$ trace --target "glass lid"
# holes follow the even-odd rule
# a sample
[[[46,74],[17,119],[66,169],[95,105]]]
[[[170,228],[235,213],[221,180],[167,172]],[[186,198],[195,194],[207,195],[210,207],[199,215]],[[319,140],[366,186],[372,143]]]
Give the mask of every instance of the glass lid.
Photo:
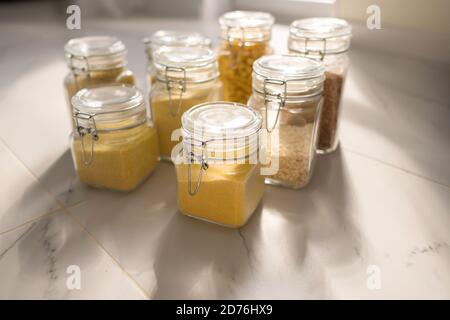
[[[77,56],[82,56],[87,57],[101,55],[108,55],[115,54],[126,51],[124,44],[120,40],[115,37],[103,36],[93,36],[91,37],[84,37],[71,39],[65,46],[65,51],[70,54]]]
[[[312,38],[310,37],[319,38],[330,38],[337,37],[346,36],[351,34],[351,26],[344,20],[336,18],[331,18],[326,17],[322,18],[313,18],[303,19],[297,20],[292,23],[290,27],[290,35],[299,37],[303,38],[305,37]]]
[[[260,58],[255,61],[253,67],[253,87],[255,91],[262,93],[269,91],[283,93],[299,93],[306,92],[317,89],[320,89],[324,80],[324,74],[325,70],[323,65],[320,61],[313,59],[296,55],[268,55]]]
[[[270,14],[265,12],[249,11],[232,11],[226,13],[219,18],[219,23],[224,26],[232,28],[257,28],[268,27],[272,26],[274,22],[274,17]]]
[[[86,88],[79,91],[76,94],[72,99],[72,105],[74,109],[74,114],[79,113],[87,115],[94,115],[96,121],[101,120],[113,121],[126,119],[135,115],[140,115],[143,111],[145,115],[145,102],[144,97],[140,90],[133,86],[122,85],[116,84],[118,85],[108,85],[91,88]]]
[[[289,34],[288,46],[291,51],[313,55],[320,55],[322,59],[324,54],[339,53],[346,51],[350,47],[351,31],[351,27],[345,20],[334,18],[309,18],[294,21],[291,25],[289,30]]]
[[[262,119],[260,115],[252,109],[242,104],[229,102],[212,102],[194,106],[184,113],[182,119],[182,126],[185,134],[207,142],[210,139],[230,139],[250,136],[258,132],[261,127]]]
[[[196,47],[194,46],[205,47],[211,47],[211,40],[205,37],[199,33],[193,32],[184,31],[176,30],[158,30],[149,37],[143,39],[144,43],[148,46],[154,45],[161,46],[188,46]]]
[[[234,11],[226,13],[219,18],[219,22],[222,30],[222,39],[229,40],[258,41],[266,41],[270,39],[271,35],[271,28],[274,22],[274,17],[270,14],[265,12],[247,11]]]
[[[154,63],[157,73],[157,78],[163,81],[167,81],[169,79],[173,79],[189,81],[201,81],[213,79],[218,77],[218,70],[215,52],[208,48],[194,47],[162,47],[153,54]]]
[[[323,64],[315,60],[293,55],[268,55],[260,58],[255,61],[253,66],[254,72],[267,78],[274,78],[282,80],[298,80],[308,78],[321,77],[324,72]]]
[[[126,47],[120,40],[115,37],[105,36],[93,36],[89,37],[74,38],[68,41],[65,46],[66,59],[69,66],[71,67],[83,69],[105,69],[124,66],[126,64],[125,57],[127,53]]]

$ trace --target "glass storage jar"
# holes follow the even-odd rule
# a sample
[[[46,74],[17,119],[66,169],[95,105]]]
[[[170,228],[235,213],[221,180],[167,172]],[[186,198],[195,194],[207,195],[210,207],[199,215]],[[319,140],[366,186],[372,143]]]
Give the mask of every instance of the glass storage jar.
[[[263,129],[267,130],[267,153],[269,157],[271,172],[266,174],[266,183],[280,185],[296,189],[305,186],[309,181],[313,171],[315,159],[318,127],[321,109],[324,77],[324,68],[320,61],[293,55],[269,55],[256,60],[253,67],[253,93],[249,101],[249,105],[261,113],[263,120]]]
[[[221,29],[221,44],[218,50],[218,57],[220,76],[224,86],[224,100],[246,104],[252,92],[252,66],[254,61],[260,57],[271,52],[269,44],[271,36],[271,31],[274,20],[273,16],[268,13],[247,11],[233,11],[224,14],[220,17],[219,22]]]
[[[345,20],[333,18],[308,18],[294,21],[290,26],[289,35],[288,46],[290,53],[299,54],[323,61],[326,70],[325,74],[326,78],[324,86],[324,100],[319,133],[318,153],[329,153],[335,151],[338,145],[338,129],[341,98],[345,79],[349,63],[349,59],[347,53],[350,47],[351,33],[351,27]]]
[[[183,214],[229,227],[238,227],[244,225],[257,207],[264,193],[264,179],[260,174],[260,166],[258,162],[258,153],[259,149],[258,136],[262,120],[260,115],[252,109],[240,104],[227,102],[213,102],[197,105],[185,112],[182,119],[183,148],[176,160],[176,168],[178,184],[178,201],[179,209]]]
[[[77,91],[84,88],[88,88],[104,84],[119,83],[133,85],[135,84],[135,78],[133,74],[127,67],[127,51],[125,45],[118,39],[114,37],[104,36],[92,36],[72,39],[65,44],[65,56],[70,71],[65,78],[64,83],[65,91],[70,113],[72,116],[71,100]]]
[[[182,147],[179,143],[182,114],[191,107],[198,104],[211,101],[221,100],[222,94],[222,86],[218,76],[218,70],[215,52],[207,48],[190,47],[176,48],[164,47],[157,50],[153,55],[157,81],[151,92],[150,99],[151,108],[155,125],[158,131],[161,160],[172,160],[172,149],[175,156],[178,152],[175,147],[178,143],[180,148]]]
[[[158,142],[156,129],[150,125],[147,117],[145,101],[142,93],[136,87],[123,85],[106,85],[78,91],[72,99],[73,109],[73,116],[76,127],[72,135],[71,147],[75,167],[81,181],[92,186],[122,191],[130,191],[136,188],[153,170],[158,162]]]
[[[192,47],[211,48],[211,40],[205,37],[199,33],[186,31],[174,30],[158,30],[149,37],[143,39],[147,56],[147,87],[149,93],[151,86],[156,82],[156,71],[153,65],[153,53],[162,47]]]

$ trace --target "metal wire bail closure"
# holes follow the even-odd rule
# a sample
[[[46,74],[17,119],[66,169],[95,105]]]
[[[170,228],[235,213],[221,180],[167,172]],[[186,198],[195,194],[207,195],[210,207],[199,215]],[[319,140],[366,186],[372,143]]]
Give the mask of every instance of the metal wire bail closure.
[[[270,134],[276,126],[278,121],[281,109],[284,108],[287,91],[287,84],[286,80],[281,80],[268,78],[264,78],[264,85],[263,89],[264,93],[265,111],[265,115],[266,129]],[[274,97],[278,104],[276,117],[273,125],[271,129],[269,129],[268,118],[268,102],[272,102]],[[267,84],[283,86],[283,93],[274,94],[268,91],[266,86]]]
[[[209,167],[208,163],[207,162],[207,147],[206,142],[202,142],[201,144],[202,148],[202,155],[201,157],[197,156],[197,160],[199,161],[201,165],[195,186],[194,190],[192,190],[191,168],[191,163],[195,160],[196,156],[192,150],[189,154],[188,161],[188,193],[190,196],[194,196],[198,193],[201,182],[203,171],[206,171]]]
[[[79,112],[80,111],[75,111],[74,116],[73,116],[75,120],[76,124],[76,128],[77,132],[81,139],[80,139],[82,151],[82,155],[84,166],[88,166],[92,163],[94,155],[94,142],[99,139],[96,126],[95,119],[95,114],[91,114]],[[91,139],[90,154],[88,158],[86,156],[84,137],[86,135],[91,135]],[[92,126],[84,127],[79,124],[79,119],[92,122]]]
[[[178,115],[181,109],[182,100],[182,96],[186,89],[186,72],[185,68],[177,67],[165,66],[165,74],[166,86],[168,91],[169,99],[169,110],[170,114],[174,117]],[[178,99],[178,105],[175,110],[173,106],[172,95],[172,88],[176,88],[180,90],[180,93]],[[183,76],[182,80],[170,80],[168,76],[168,72],[182,72]]]
[[[230,68],[235,69],[238,65],[240,61],[242,49],[244,45],[245,41],[245,32],[243,27],[238,27],[241,32],[241,36],[239,39],[238,46],[238,50],[235,58],[233,58],[233,55],[231,51],[232,43],[232,38],[230,35],[230,30],[233,28],[229,26],[230,27],[227,27],[226,39],[228,43],[230,52],[229,61],[230,59]]]
[[[320,55],[320,59],[322,62],[326,54],[327,46],[327,40],[326,38],[322,38],[318,39],[310,38],[306,37],[305,39],[304,37],[305,47],[305,55],[309,55],[311,53],[317,53]],[[322,49],[317,50],[313,50],[308,48],[308,42],[310,41],[322,41],[323,44]]]
[[[79,91],[80,87],[78,83],[78,76],[82,74],[86,75],[88,83],[90,80],[90,71],[88,62],[88,58],[85,56],[76,56],[72,54],[69,54],[68,57],[69,60],[71,73],[73,74],[75,81],[76,90]],[[83,62],[84,65],[81,67],[75,67],[74,62],[74,60],[78,60]]]

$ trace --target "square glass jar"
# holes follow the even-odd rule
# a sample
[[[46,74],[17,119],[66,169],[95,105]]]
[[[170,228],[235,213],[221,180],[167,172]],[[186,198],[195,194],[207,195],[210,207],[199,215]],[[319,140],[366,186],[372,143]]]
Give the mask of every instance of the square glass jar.
[[[76,126],[71,136],[71,148],[76,171],[81,181],[91,186],[121,191],[131,191],[141,184],[150,174],[158,163],[159,153],[157,133],[156,129],[150,125],[147,118],[144,98],[142,94],[137,88],[123,85],[112,85],[80,90],[73,98],[72,102],[74,111],[73,115]]]
[[[240,227],[246,223],[257,207],[264,193],[264,178],[260,173],[260,166],[258,162],[258,155],[259,147],[257,139],[262,119],[255,111],[243,105],[224,102],[215,102],[198,105],[192,108],[183,115],[183,149],[176,162],[176,166],[178,186],[178,203],[180,211],[186,215],[229,227]]]
[[[226,13],[219,18],[219,22],[221,29],[221,43],[218,49],[218,58],[220,77],[224,85],[224,100],[246,104],[252,92],[252,66],[255,60],[264,55],[271,53],[271,49],[269,43],[271,36],[271,32],[274,19],[272,15],[264,12],[244,11],[234,11]]]
[[[262,57],[254,63],[253,72],[253,93],[249,101],[249,105],[260,113],[263,119],[262,129],[267,131],[267,152],[272,173],[266,175],[266,183],[284,186],[296,189],[306,186],[310,181],[314,167],[317,142],[317,136],[321,111],[324,76],[324,69],[321,62],[299,56],[287,55],[271,55]]]
[[[322,61],[325,67],[324,100],[320,124],[318,145],[317,152],[323,154],[330,153],[336,150],[339,142],[338,136],[339,122],[339,116],[341,112],[341,99],[345,80],[349,64],[348,51],[350,47],[351,33],[351,27],[345,20],[334,18],[324,17],[322,18],[312,18],[296,20],[290,25],[288,43],[289,52]]]
[[[181,148],[181,118],[185,111],[198,104],[220,100],[223,94],[221,81],[219,79],[215,52],[207,48],[187,47],[178,48],[162,47],[153,54],[157,80],[150,94],[150,102],[153,120],[158,131],[161,160],[172,161]]]

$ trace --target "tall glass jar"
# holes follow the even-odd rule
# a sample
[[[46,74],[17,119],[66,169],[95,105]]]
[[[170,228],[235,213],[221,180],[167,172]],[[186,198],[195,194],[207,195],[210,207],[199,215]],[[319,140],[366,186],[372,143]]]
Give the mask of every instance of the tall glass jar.
[[[153,170],[158,162],[159,155],[157,133],[155,128],[148,123],[145,100],[143,94],[135,87],[123,85],[106,85],[93,88],[79,90],[72,99],[73,111],[73,118],[76,126],[72,135],[71,148],[76,170],[81,181],[95,187],[124,191],[130,191],[136,188]]]
[[[324,63],[326,70],[326,77],[324,89],[324,101],[319,136],[318,153],[329,153],[335,151],[338,145],[338,134],[340,106],[344,83],[349,63],[348,52],[350,46],[351,34],[351,27],[345,20],[333,18],[308,18],[294,21],[290,27],[289,33],[288,48],[291,53],[298,54],[320,60]]]
[[[258,160],[258,153],[259,149],[258,136],[262,120],[260,115],[252,109],[240,104],[225,102],[213,102],[194,106],[184,114],[182,120],[183,148],[176,161],[176,166],[178,185],[178,199],[179,209],[183,214],[229,227],[239,227],[245,224],[257,207],[264,193],[264,179],[260,174],[260,166]]]
[[[211,40],[199,33],[179,30],[158,30],[149,37],[144,38],[143,41],[145,46],[147,57],[147,87],[149,93],[151,86],[156,82],[156,71],[153,65],[153,53],[162,47],[190,47],[211,48]]]
[[[84,88],[90,88],[99,85],[117,83],[135,85],[135,78],[133,74],[127,67],[127,51],[125,45],[118,39],[114,37],[104,36],[92,36],[72,39],[65,44],[65,57],[70,71],[66,76],[64,82],[65,91],[70,113],[72,116],[71,100],[76,92]]]
[[[220,100],[222,96],[222,86],[220,82],[215,52],[207,48],[190,47],[174,48],[164,47],[157,50],[153,55],[157,81],[151,92],[150,101],[154,122],[158,130],[161,159],[172,161],[172,154],[176,155],[181,147],[180,138],[181,118],[184,112],[195,105],[206,102]],[[174,148],[178,143],[178,149]]]
[[[304,186],[309,182],[314,168],[319,120],[321,110],[324,76],[324,68],[320,61],[293,55],[269,55],[258,59],[253,65],[253,93],[249,101],[249,105],[261,113],[263,120],[263,128],[268,132],[267,143],[267,149],[270,161],[270,171],[266,175],[265,183],[280,185],[296,189]]]
[[[268,13],[247,11],[233,11],[224,14],[220,17],[219,22],[221,29],[221,44],[218,50],[218,58],[220,75],[224,86],[224,99],[227,101],[237,102],[246,104],[252,92],[252,66],[254,61],[262,56],[270,53],[271,51],[269,44],[272,27],[274,20],[273,16]]]

